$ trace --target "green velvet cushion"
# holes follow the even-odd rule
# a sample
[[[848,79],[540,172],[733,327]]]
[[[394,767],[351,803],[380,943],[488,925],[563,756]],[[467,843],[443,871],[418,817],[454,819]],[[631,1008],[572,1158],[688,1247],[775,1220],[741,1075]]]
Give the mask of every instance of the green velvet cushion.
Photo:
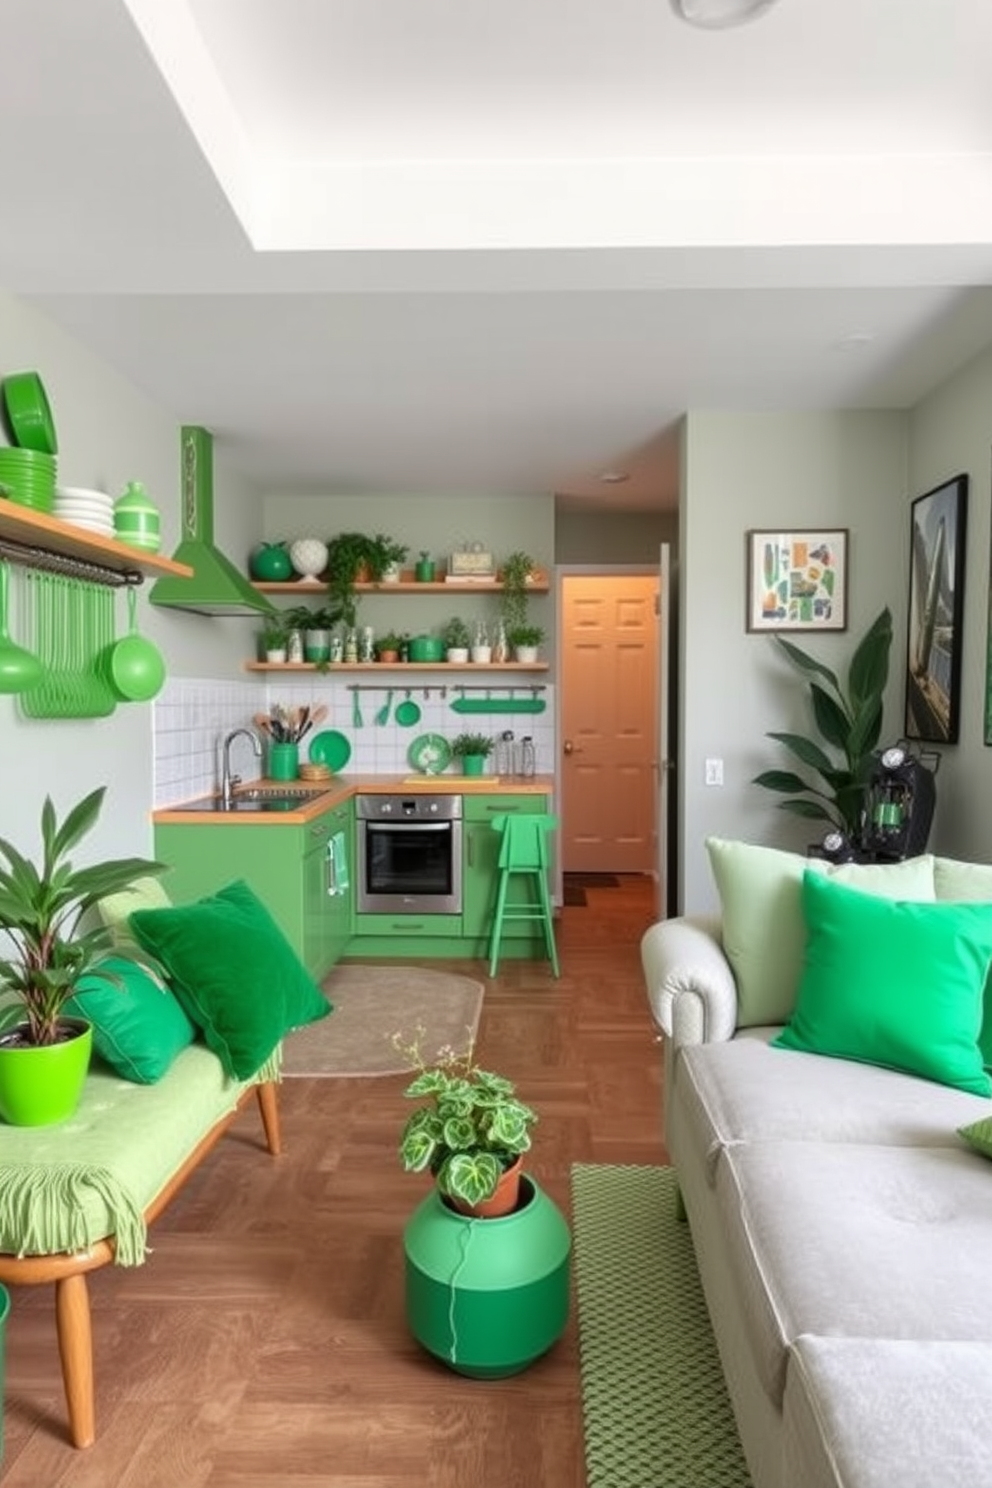
[[[984,902],[992,915],[992,866],[935,857],[934,862],[935,889],[938,900],[949,900],[961,902]],[[992,970],[985,984],[983,1021],[979,1037],[979,1043],[984,1065],[992,1069]]]
[[[138,910],[131,915],[131,925],[141,944],[162,962],[185,1009],[231,1076],[244,1080],[260,1066],[287,1031],[325,1016],[331,1008],[269,912],[245,881],[237,881],[210,897],[186,906],[155,910]]]
[[[812,871],[803,878],[802,900],[808,933],[805,959],[795,1012],[774,1042],[779,1047],[846,1058],[901,1070],[981,1095],[992,1094],[992,1082],[984,1070],[977,1042],[985,981],[992,958],[992,919],[981,905],[890,901],[838,884]]]
[[[123,957],[109,956],[78,982],[76,992],[66,1005],[66,1011],[92,1023],[94,1048],[98,1055],[126,1080],[151,1085],[163,1076],[181,1050],[193,1042],[197,1031],[172,992],[152,969]],[[112,974],[116,980],[97,974],[100,969]]]
[[[706,845],[721,904],[723,948],[734,974],[738,993],[738,1025],[742,1027],[783,1023],[793,1010],[802,967],[806,935],[801,899],[802,880],[806,869],[886,898],[934,900],[933,857],[924,855],[889,865],[834,865],[791,852],[711,837]]]
[[[984,1117],[968,1125],[958,1128],[958,1133],[968,1145],[981,1154],[986,1157],[992,1158],[992,1117]]]

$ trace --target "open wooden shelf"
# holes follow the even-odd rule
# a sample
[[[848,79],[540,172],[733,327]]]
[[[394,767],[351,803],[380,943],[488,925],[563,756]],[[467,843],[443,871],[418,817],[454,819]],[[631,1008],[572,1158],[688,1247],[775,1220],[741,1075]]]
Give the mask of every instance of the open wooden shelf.
[[[192,577],[193,571],[189,566],[70,525],[54,517],[2,499],[0,503],[0,539],[100,565],[120,573],[133,572],[156,576]]]
[[[503,592],[503,584],[497,581],[443,580],[419,582],[406,572],[399,581],[370,583],[359,582],[354,587],[356,593],[397,594],[467,594],[482,595]],[[252,586],[262,593],[295,594],[310,595],[317,598],[327,595],[327,586],[322,582],[311,583],[298,580],[276,582],[254,581]],[[539,574],[535,580],[526,586],[528,593],[545,594],[550,590],[547,575]]]
[[[327,675],[343,673],[422,673],[426,672],[471,673],[478,677],[499,673],[533,673],[546,672],[549,668],[549,662],[523,663],[514,662],[498,663],[450,663],[441,661],[432,663],[397,662],[393,663],[329,663],[325,665],[317,663],[275,663],[251,661],[245,663],[245,670],[257,672],[313,672],[322,671]]]

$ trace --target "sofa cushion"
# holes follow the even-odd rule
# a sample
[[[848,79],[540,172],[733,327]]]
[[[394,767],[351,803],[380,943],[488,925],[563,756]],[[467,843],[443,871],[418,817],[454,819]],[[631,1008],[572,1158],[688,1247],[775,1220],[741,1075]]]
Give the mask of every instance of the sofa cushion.
[[[795,1012],[775,1041],[781,1047],[853,1059],[900,1069],[982,1095],[992,1094],[992,1082],[984,1070],[978,1044],[984,986],[992,956],[992,917],[983,905],[887,901],[806,872],[801,895],[809,935]]]
[[[87,1019],[93,1027],[93,1045],[97,1054],[123,1078],[141,1084],[152,1084],[164,1075],[180,1051],[194,1041],[196,1029],[171,990],[154,970],[120,956],[109,956],[78,981],[73,997],[66,1004],[67,1013]]]
[[[688,1047],[679,1051],[666,1101],[666,1141],[677,1166],[703,1164],[711,1186],[721,1151],[741,1143],[769,1143],[785,1139],[810,1143],[910,1146],[953,1146],[955,1131],[989,1114],[989,1101],[957,1089],[872,1065],[773,1048],[750,1030],[732,1042]],[[778,1030],[766,1030],[767,1039]]]
[[[992,1396],[992,1343],[823,1338],[803,1336],[795,1342],[789,1363],[784,1413],[783,1482],[807,1488],[881,1488],[931,1488],[945,1482],[959,1488],[985,1488],[989,1481],[988,1401]]]
[[[794,1008],[803,964],[806,936],[800,889],[806,870],[883,897],[929,902],[935,898],[932,856],[923,855],[892,864],[847,864],[837,866],[790,852],[710,837],[706,845],[721,904],[723,947],[734,974],[738,992],[738,1026],[784,1023]]]
[[[974,1150],[986,1157],[992,1158],[992,1116],[986,1115],[979,1119],[966,1125],[957,1128],[958,1135]]]
[[[287,1031],[326,1016],[332,1008],[306,971],[283,932],[246,882],[238,880],[211,897],[177,908],[134,911],[130,923],[141,944],[164,963],[180,1001],[230,1075],[243,1080],[256,1071]]]
[[[934,857],[934,876],[935,890],[938,900],[951,900],[961,902],[982,902],[988,905],[992,914],[992,866]],[[992,1067],[992,968],[985,984],[982,1025],[979,1037],[979,1045],[985,1067]]]
[[[736,1289],[744,1300],[751,1354],[767,1395],[781,1403],[789,1345],[804,1334],[920,1340],[992,1341],[992,1291],[987,1284],[987,1241],[992,1228],[992,1188],[984,1162],[961,1146],[921,1148],[781,1141],[728,1147],[717,1168],[715,1223],[719,1224]]]

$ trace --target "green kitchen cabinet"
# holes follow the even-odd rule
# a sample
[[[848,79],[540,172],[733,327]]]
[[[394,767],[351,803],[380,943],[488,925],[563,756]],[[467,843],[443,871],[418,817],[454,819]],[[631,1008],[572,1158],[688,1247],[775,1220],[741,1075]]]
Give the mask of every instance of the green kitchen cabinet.
[[[475,954],[484,954],[491,928],[497,884],[497,867],[501,838],[492,826],[493,817],[503,814],[541,814],[550,809],[548,796],[538,794],[513,795],[494,794],[466,796],[463,801],[463,935],[473,941]],[[503,939],[519,939],[537,942],[534,925],[524,921],[507,921]],[[510,881],[510,902],[527,891],[527,885],[520,879]]]
[[[154,831],[155,856],[171,870],[161,880],[172,898],[181,903],[211,894],[237,879],[244,879],[265,904],[314,978],[322,978],[333,966],[351,939],[354,914],[353,875],[353,808],[350,800],[303,824],[258,824],[244,821],[212,823],[156,823]]]

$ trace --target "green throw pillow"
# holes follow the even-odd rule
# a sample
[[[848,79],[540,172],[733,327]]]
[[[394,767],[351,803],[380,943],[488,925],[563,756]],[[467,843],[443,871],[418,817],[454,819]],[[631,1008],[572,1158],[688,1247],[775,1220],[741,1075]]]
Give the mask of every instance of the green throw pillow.
[[[172,907],[172,901],[159,879],[150,877],[138,878],[125,889],[105,897],[96,904],[96,911],[103,924],[110,932],[114,948],[128,954],[139,946],[130,926],[129,921],[131,913],[140,909],[155,909]]]
[[[130,923],[141,944],[164,964],[181,1003],[229,1074],[243,1080],[254,1074],[289,1030],[324,1017],[332,1009],[269,912],[245,881],[234,882],[213,896],[183,907],[134,911]]]
[[[721,903],[723,948],[734,974],[738,995],[738,1027],[783,1023],[794,1008],[802,968],[806,934],[801,898],[801,886],[806,869],[886,898],[934,900],[933,858],[927,854],[891,864],[873,865],[849,864],[838,866],[791,852],[711,837],[705,843]]]
[[[838,884],[814,872],[805,873],[802,888],[802,901],[808,932],[805,960],[795,1012],[774,1043],[780,1047],[840,1057],[898,1069],[984,1096],[992,1094],[992,1082],[983,1069],[977,1042],[984,985],[992,957],[992,919],[981,905],[891,901]]]
[[[93,1043],[96,1053],[123,1078],[136,1083],[153,1084],[164,1075],[180,1051],[194,1041],[196,1030],[174,995],[152,969],[120,956],[108,956],[78,982],[75,994],[65,1005],[66,1013],[89,1020],[93,1028]]]
[[[935,889],[938,900],[950,900],[960,902],[984,902],[992,914],[992,866],[935,857],[934,862]],[[985,983],[983,1020],[979,1038],[979,1044],[985,1068],[992,1068],[992,970]]]
[[[970,1124],[957,1129],[958,1133],[968,1145],[981,1154],[986,1157],[992,1158],[992,1117],[984,1117]]]

